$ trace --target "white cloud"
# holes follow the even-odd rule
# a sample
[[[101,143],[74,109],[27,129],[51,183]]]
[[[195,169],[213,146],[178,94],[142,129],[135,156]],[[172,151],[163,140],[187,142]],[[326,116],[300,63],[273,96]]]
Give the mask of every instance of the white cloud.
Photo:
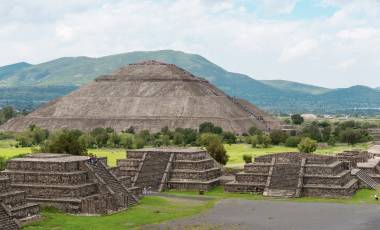
[[[356,40],[363,39],[368,39],[374,35],[378,32],[376,29],[372,28],[358,28],[354,29],[344,30],[338,32],[337,35],[339,38],[346,39],[352,39]]]
[[[297,19],[280,20],[278,16],[272,19],[267,15],[282,15],[291,14],[297,4],[297,0],[285,0],[281,1],[265,0],[134,0],[36,0],[30,1],[16,0],[1,2],[0,10],[0,65],[23,61],[37,63],[64,56],[102,56],[117,53],[139,50],[178,49],[188,52],[200,54],[227,69],[252,75],[256,78],[282,78],[334,87],[356,84],[378,85],[378,80],[370,76],[380,71],[380,67],[377,62],[380,51],[380,0],[320,0],[327,4],[332,4],[338,9],[332,17],[309,20]],[[263,19],[259,15],[264,12],[267,16]],[[255,4],[252,11],[251,3]],[[330,68],[333,62],[335,68]]]
[[[316,40],[312,39],[308,39],[301,41],[291,46],[287,47],[284,48],[280,57],[280,61],[284,62],[303,57],[311,53],[318,46],[318,42]]]
[[[337,63],[336,68],[340,70],[345,70],[349,68],[355,64],[356,60],[357,59],[351,58],[353,59],[344,60]]]

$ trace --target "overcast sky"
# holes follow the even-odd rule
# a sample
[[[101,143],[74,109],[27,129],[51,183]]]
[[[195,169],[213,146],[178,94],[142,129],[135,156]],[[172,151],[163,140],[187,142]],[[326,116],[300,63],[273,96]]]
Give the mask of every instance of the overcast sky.
[[[380,0],[177,0],[28,0],[0,0],[0,65],[24,61],[34,64],[65,56],[89,56],[96,57],[131,51],[142,50],[172,49],[199,54],[228,70],[247,74],[256,79],[283,79],[331,87],[345,87],[358,84],[374,87],[380,87]]]

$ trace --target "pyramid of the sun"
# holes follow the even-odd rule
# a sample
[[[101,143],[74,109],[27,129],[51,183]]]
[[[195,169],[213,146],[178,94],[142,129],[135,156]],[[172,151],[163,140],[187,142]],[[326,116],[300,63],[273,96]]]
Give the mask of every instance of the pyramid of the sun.
[[[22,131],[31,124],[50,129],[73,128],[87,131],[99,127],[111,127],[118,131],[124,130],[132,126],[137,130],[148,130],[155,132],[166,126],[172,129],[177,128],[197,128],[202,123],[207,121],[211,122],[225,130],[237,133],[246,133],[250,127],[255,126],[260,129],[267,130],[279,127],[279,122],[253,105],[246,101],[228,96],[205,80],[197,77],[186,71],[172,64],[168,64],[155,61],[146,61],[141,63],[132,64],[120,69],[109,75],[100,76],[92,82],[76,90],[68,95],[50,102],[26,116],[13,119],[1,126],[0,130]]]

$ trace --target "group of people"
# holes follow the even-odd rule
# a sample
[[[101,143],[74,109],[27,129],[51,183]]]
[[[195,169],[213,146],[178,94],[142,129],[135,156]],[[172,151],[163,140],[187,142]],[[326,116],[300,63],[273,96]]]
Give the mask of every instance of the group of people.
[[[144,187],[142,193],[144,195],[148,195],[152,193],[151,188],[151,187],[146,188],[148,187]]]
[[[98,160],[96,156],[97,155],[91,154],[89,159],[89,163],[92,165],[96,165],[98,162]]]

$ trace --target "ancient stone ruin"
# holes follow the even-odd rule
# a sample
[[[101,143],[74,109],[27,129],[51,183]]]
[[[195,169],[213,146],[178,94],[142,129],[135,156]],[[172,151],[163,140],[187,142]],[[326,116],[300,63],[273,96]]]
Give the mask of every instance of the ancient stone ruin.
[[[356,176],[351,174],[351,170],[346,162],[341,160],[336,157],[323,155],[299,153],[281,153],[277,154],[272,154],[255,158],[255,162],[244,165],[244,172],[236,173],[236,180],[225,185],[225,191],[230,192],[261,192],[266,196],[302,197],[300,196],[325,197],[333,198],[338,197],[347,197],[352,196],[359,187],[361,179]]]
[[[0,229],[5,230],[12,230],[19,229],[21,223],[37,218],[38,218],[39,208],[38,204],[32,203],[27,202],[26,198],[26,194],[24,191],[12,188],[11,183],[9,178],[5,176],[0,176]]]
[[[89,162],[89,158],[85,156],[76,156],[65,154],[46,154],[32,154],[22,158],[15,158],[8,162],[6,169],[1,174],[10,178],[10,188],[19,191],[26,191],[19,196],[26,196],[27,201],[49,206],[53,206],[66,212],[75,213],[102,214],[125,209],[138,201],[137,197],[139,190],[135,188],[127,187],[107,168],[105,159],[101,159],[96,163]]]
[[[166,149],[156,148],[137,150],[127,150],[127,159],[117,160],[118,176],[127,176],[132,177],[132,185],[153,190],[154,191],[162,191],[166,189],[193,190],[208,190],[212,187],[219,184],[219,177],[221,174],[221,168],[215,161],[206,151],[195,148],[168,148]]]
[[[0,126],[0,130],[17,131],[22,131],[32,124],[51,130],[66,128],[88,131],[98,127],[111,127],[118,132],[133,127],[136,131],[145,130],[156,133],[166,126],[171,129],[180,128],[190,128],[197,129],[202,122],[211,122],[227,131],[241,134],[248,133],[249,128],[254,126],[262,130],[280,129],[280,122],[247,101],[229,96],[205,80],[197,77],[186,71],[172,64],[168,64],[155,61],[147,61],[142,63],[132,64],[120,69],[109,75],[99,77],[94,81],[65,96],[52,101],[24,117],[17,117]]]

